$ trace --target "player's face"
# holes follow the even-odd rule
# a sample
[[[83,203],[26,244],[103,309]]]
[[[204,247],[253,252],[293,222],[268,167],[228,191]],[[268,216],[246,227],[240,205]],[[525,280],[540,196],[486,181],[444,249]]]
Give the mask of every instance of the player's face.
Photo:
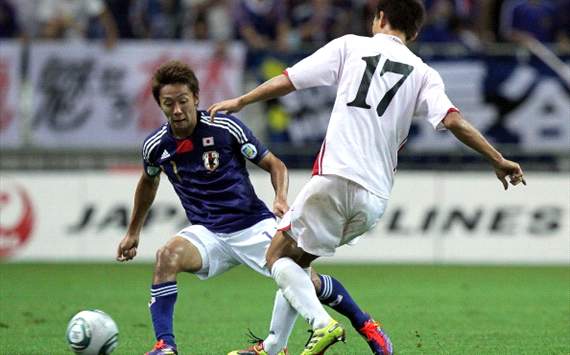
[[[165,114],[172,129],[175,136],[182,138],[191,135],[197,123],[197,111],[198,99],[190,90],[186,84],[169,84],[162,87],[159,97],[160,101],[160,107]]]

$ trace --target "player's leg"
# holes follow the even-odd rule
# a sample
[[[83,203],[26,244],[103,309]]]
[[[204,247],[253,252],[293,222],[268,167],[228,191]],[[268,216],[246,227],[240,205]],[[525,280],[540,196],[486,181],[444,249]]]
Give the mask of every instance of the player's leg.
[[[365,327],[368,323],[373,322],[368,314],[362,311],[352,298],[349,293],[339,281],[328,275],[322,275],[309,268],[304,271],[310,273],[312,282],[318,297],[322,304],[327,305],[348,318],[351,322],[354,328],[359,331]],[[289,338],[297,316],[297,312],[282,295],[281,290],[278,290],[275,299],[269,334],[266,339],[261,342],[261,348],[269,354],[273,354],[277,353],[286,347],[288,338]]]
[[[277,229],[277,224],[273,217],[259,222],[253,226],[241,231],[224,235],[222,244],[225,246],[236,261],[247,266],[261,274],[270,277],[270,273],[267,267],[265,255],[271,240]],[[233,351],[229,353],[230,355],[253,354],[284,354],[287,342],[297,317],[297,313],[283,296],[279,289],[275,296],[273,311],[269,331],[269,336],[265,339],[261,339],[251,334],[252,339],[255,343],[247,349]]]
[[[329,275],[320,274],[313,270],[311,276],[318,297],[322,304],[326,305],[348,318],[355,329],[359,329],[370,319],[369,315],[362,311],[358,305],[353,299],[350,294],[340,282],[340,281]]]
[[[320,274],[312,269],[305,269],[305,273],[310,270],[311,279],[320,302],[332,308],[349,319],[352,325],[360,334],[364,335],[364,329],[370,334],[370,329],[377,332],[381,330],[376,322],[368,314],[363,311],[353,299],[350,294],[340,282],[332,276]],[[269,354],[273,354],[277,353],[287,346],[286,342],[289,337],[294,325],[297,316],[297,312],[287,301],[279,290],[276,295],[269,333],[268,337],[262,342],[262,348]]]
[[[319,299],[324,303],[349,318],[354,328],[364,337],[373,353],[385,355],[393,353],[391,341],[381,327],[380,323],[373,320],[369,315],[362,311],[342,284],[332,276],[313,274],[314,283],[318,286],[317,291]],[[350,211],[343,231],[342,244],[355,242],[354,238],[363,234],[373,228],[384,212],[387,202],[388,201],[375,195],[353,182],[348,182],[347,187],[347,194],[353,207]]]
[[[329,256],[334,254],[336,247],[350,241],[351,235],[346,235],[346,227],[352,217],[354,197],[352,191],[352,183],[348,180],[333,176],[314,176],[300,193],[280,225],[281,230],[287,231],[287,234],[278,234],[273,240],[267,255],[269,265],[276,281],[291,304],[310,323],[318,336],[318,330],[323,330],[327,320],[332,320],[320,304],[311,284],[307,277],[303,277],[299,265],[306,266],[305,260],[311,261],[318,256]],[[322,341],[313,336],[305,350],[311,347],[311,342],[315,341],[315,348],[304,353],[311,354],[322,345],[327,346],[331,345],[326,341]],[[365,226],[368,227],[367,221],[363,221]],[[358,225],[364,224],[360,221]]]
[[[280,289],[275,294],[273,311],[270,326],[269,335],[264,339],[259,338],[250,331],[250,341],[252,344],[247,349],[231,351],[228,355],[284,355],[288,354],[286,346],[289,337],[292,331],[297,315],[296,311],[283,296]]]
[[[177,274],[181,272],[196,272],[200,270],[202,266],[202,259],[199,251],[196,246],[186,239],[180,236],[176,236],[168,241],[165,245],[158,250],[156,254],[156,260],[151,291],[151,299],[149,305],[150,312],[157,343],[152,351],[148,353],[152,355],[157,354],[176,354],[176,347],[175,338],[173,330],[173,320],[174,308],[177,298],[178,292],[176,278]]]
[[[392,353],[392,345],[390,339],[381,327],[380,323],[371,318],[371,316],[363,311],[353,299],[350,294],[340,282],[332,276],[321,274],[313,271],[311,276],[320,301],[346,317],[350,320],[352,325],[356,331],[362,335],[370,347],[373,354],[381,354],[383,355]]]
[[[312,333],[301,355],[311,355],[322,354],[329,347],[340,340],[344,340],[345,330],[338,322],[332,319],[324,309],[316,296],[314,286],[309,275],[301,266],[308,266],[317,256],[306,253],[296,246],[295,241],[280,232],[274,237],[267,255],[269,265],[272,271],[272,275],[287,300],[305,319],[312,326]]]
[[[273,277],[279,286],[285,297],[289,302],[310,325],[314,329],[326,326],[332,319],[325,310],[317,298],[313,284],[310,277],[304,269],[310,266],[310,262],[318,257],[306,253],[296,245],[296,242],[282,232],[278,232],[273,239],[267,253],[267,261]]]
[[[321,328],[327,325],[332,319],[327,313],[316,296],[315,289],[310,277],[304,272],[303,267],[309,267],[311,262],[320,256],[328,256],[333,255],[343,231],[345,218],[343,205],[344,191],[347,181],[324,176],[313,176],[300,192],[289,210],[279,224],[279,231],[272,240],[266,255],[267,262],[273,276],[286,298],[304,319],[308,321],[313,329]]]

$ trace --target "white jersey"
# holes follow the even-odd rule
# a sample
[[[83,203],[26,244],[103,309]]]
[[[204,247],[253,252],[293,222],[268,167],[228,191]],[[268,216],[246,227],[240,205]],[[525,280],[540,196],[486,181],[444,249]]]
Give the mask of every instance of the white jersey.
[[[348,35],[334,40],[287,70],[286,73],[297,90],[318,86],[338,85],[337,94],[324,142],[312,172],[319,175],[337,175],[357,183],[380,197],[389,198],[397,163],[398,150],[405,144],[413,117],[417,116],[427,120],[436,129],[445,129],[441,121],[450,110],[456,110],[446,94],[443,82],[439,74],[410,51],[398,37],[378,33],[373,37]]]

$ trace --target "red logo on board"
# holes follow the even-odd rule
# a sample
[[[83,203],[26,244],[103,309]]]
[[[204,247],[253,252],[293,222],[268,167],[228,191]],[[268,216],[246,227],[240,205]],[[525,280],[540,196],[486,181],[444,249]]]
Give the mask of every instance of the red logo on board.
[[[0,258],[4,258],[13,254],[20,248],[26,244],[30,238],[34,223],[34,213],[32,204],[28,195],[24,189],[20,187],[13,187],[0,191],[0,212],[3,216],[0,222]]]

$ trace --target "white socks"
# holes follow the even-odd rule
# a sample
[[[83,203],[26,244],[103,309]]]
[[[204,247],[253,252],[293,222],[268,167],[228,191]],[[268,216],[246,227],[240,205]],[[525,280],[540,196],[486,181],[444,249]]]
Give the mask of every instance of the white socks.
[[[276,293],[270,328],[268,337],[263,342],[264,349],[269,355],[277,354],[287,345],[287,341],[293,329],[297,316],[297,312],[284,297],[280,288]]]
[[[310,324],[313,329],[322,328],[329,324],[332,319],[325,310],[318,299],[309,275],[297,264],[292,259],[284,257],[278,260],[274,263],[271,271],[273,277],[279,286],[284,296],[303,318]]]

